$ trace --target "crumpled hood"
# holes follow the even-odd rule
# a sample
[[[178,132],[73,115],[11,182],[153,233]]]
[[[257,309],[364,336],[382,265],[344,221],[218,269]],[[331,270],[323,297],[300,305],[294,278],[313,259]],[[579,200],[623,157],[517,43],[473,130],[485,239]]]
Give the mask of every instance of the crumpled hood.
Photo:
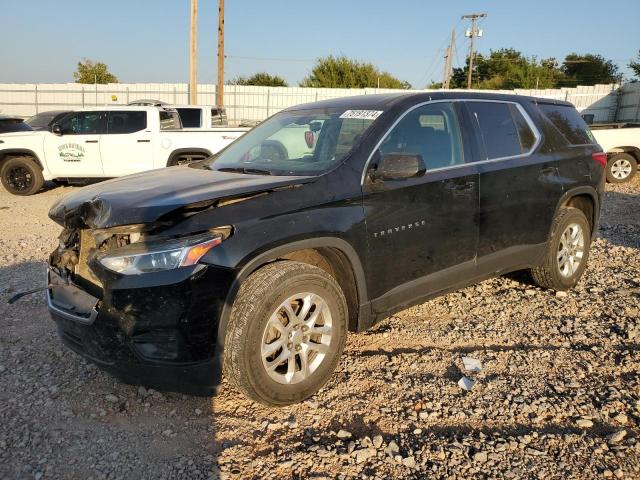
[[[160,169],[110,180],[85,187],[62,197],[50,208],[49,217],[66,228],[107,228],[115,226],[153,222],[162,216],[183,206],[198,202],[245,195],[313,181],[313,177],[251,175],[236,173],[213,171],[183,166]]]

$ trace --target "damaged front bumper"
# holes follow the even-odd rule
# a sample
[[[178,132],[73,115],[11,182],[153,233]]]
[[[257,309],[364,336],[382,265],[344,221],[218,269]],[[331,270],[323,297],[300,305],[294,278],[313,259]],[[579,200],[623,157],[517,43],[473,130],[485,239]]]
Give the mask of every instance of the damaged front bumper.
[[[123,275],[101,270],[96,262],[91,262],[92,270],[82,265],[85,256],[79,246],[77,253],[80,264],[76,263],[75,273],[66,266],[62,266],[69,256],[52,255],[48,272],[48,307],[62,341],[68,347],[124,382],[164,390],[200,395],[211,395],[221,380],[221,360],[216,349],[219,319],[234,273],[227,268],[201,264],[164,271],[134,275]],[[95,275],[87,275],[87,270],[94,271]]]

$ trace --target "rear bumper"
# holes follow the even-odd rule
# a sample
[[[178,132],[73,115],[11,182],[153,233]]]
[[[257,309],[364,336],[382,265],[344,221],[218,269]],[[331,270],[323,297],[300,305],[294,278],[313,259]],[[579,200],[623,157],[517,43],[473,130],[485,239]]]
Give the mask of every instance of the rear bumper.
[[[222,363],[216,347],[219,311],[222,305],[216,297],[216,287],[225,284],[226,275],[219,269],[206,267],[195,274],[170,285],[149,286],[149,279],[145,279],[145,287],[113,291],[105,290],[102,298],[96,298],[74,283],[67,284],[53,271],[49,271],[49,283],[57,286],[48,290],[48,306],[51,317],[56,323],[59,335],[64,345],[123,382],[163,390],[198,395],[213,395],[221,379]]]

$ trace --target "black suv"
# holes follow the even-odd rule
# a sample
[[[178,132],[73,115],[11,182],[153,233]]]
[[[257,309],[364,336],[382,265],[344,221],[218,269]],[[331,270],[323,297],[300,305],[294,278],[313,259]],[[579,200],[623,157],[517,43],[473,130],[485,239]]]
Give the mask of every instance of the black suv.
[[[124,381],[195,394],[212,394],[223,370],[228,380],[251,398],[272,406],[295,403],[313,394],[327,381],[339,360],[348,330],[361,331],[394,312],[492,276],[528,268],[537,284],[561,291],[575,286],[586,266],[591,239],[598,225],[606,158],[572,104],[529,97],[456,93],[375,94],[296,106],[279,112],[211,158],[184,166],[167,168],[92,185],[65,196],[51,208],[50,217],[64,227],[59,246],[50,256],[48,302],[64,344]]]

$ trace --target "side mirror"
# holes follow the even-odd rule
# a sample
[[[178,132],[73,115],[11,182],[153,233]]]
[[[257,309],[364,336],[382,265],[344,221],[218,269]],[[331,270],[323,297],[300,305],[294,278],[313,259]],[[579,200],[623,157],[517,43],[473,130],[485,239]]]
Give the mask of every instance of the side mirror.
[[[54,124],[51,129],[51,132],[56,135],[61,136],[63,135],[63,132],[61,126],[58,124]]]
[[[422,156],[418,154],[392,153],[380,156],[377,169],[373,171],[371,176],[373,180],[399,180],[422,176],[426,172],[426,168]]]

